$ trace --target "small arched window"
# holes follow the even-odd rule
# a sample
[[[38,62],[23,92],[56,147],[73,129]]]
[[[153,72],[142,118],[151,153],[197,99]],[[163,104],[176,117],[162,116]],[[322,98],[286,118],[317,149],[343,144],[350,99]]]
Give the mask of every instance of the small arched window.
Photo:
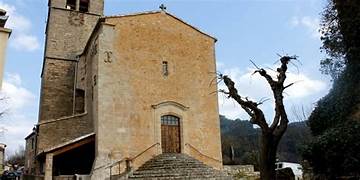
[[[79,9],[80,12],[88,12],[89,10],[89,8],[90,0],[80,0],[80,4]]]
[[[168,62],[167,61],[163,61],[162,64],[162,70],[163,76],[168,76],[169,74],[168,66]]]
[[[66,9],[75,10],[76,8],[76,0],[66,0]]]
[[[161,124],[164,125],[172,125],[176,126],[179,125],[179,120],[181,120],[177,117],[172,115],[164,115],[166,116],[162,116],[161,119]]]

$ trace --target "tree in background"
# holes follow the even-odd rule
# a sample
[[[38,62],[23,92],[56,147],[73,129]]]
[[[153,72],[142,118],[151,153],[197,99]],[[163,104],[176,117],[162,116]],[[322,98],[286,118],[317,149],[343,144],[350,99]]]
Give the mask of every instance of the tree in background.
[[[328,4],[322,14],[321,28],[320,31],[322,35],[321,38],[323,45],[320,49],[328,55],[325,59],[321,61],[321,70],[324,74],[328,74],[335,80],[338,78],[348,65],[353,66],[359,64],[360,44],[360,21],[359,2],[351,0],[328,0]]]
[[[220,119],[223,161],[224,165],[254,165],[255,170],[259,172],[259,138],[261,134],[261,129],[253,126],[250,121],[246,120],[234,119],[236,120],[229,119],[224,116],[220,115]],[[277,155],[277,159],[280,161],[292,162],[301,163],[302,161],[301,151],[303,148],[303,146],[311,140],[311,134],[310,130],[305,121],[300,121],[297,119],[300,122],[295,122],[289,123],[287,129],[280,142],[278,148]],[[231,159],[232,155],[231,156],[232,151],[231,147],[233,147],[234,154],[233,159]],[[306,114],[306,107],[304,111]],[[302,119],[301,115],[298,116]],[[300,109],[301,112],[301,108],[297,108]]]
[[[0,95],[0,118],[1,120],[8,111],[6,108],[7,108],[7,100],[8,98],[4,96]],[[0,125],[0,136],[1,138],[4,134],[6,130],[5,126],[4,128],[3,125]]]
[[[15,170],[17,168],[15,167],[20,167],[25,165],[25,150],[24,146],[19,146],[17,150],[13,154],[8,157],[6,161],[7,163],[12,165]]]
[[[334,80],[333,86],[330,92],[318,102],[316,107],[309,118],[309,125],[314,136],[313,142],[309,143],[303,154],[304,158],[309,161],[316,175],[328,179],[335,179],[341,176],[351,176],[359,178],[360,160],[360,141],[359,137],[360,123],[360,45],[360,1],[348,0],[330,0],[323,14],[323,18],[321,30],[322,34],[323,49],[328,55],[327,60],[321,62],[323,72],[332,76]]]
[[[321,47],[321,51],[326,53],[327,57],[320,62],[321,67],[320,69],[323,74],[329,75],[334,81],[338,78],[345,67],[345,59],[346,49],[345,49],[343,36],[340,31],[339,24],[337,16],[337,12],[333,1],[329,1],[329,2],[322,14],[322,18],[320,26],[321,26],[320,33],[322,34],[321,39],[324,45]]]
[[[222,90],[219,91],[229,96],[227,97],[234,99],[250,117],[250,122],[257,125],[261,128],[260,149],[260,161],[259,165],[260,171],[260,176],[262,180],[272,180],[276,179],[275,165],[276,159],[277,148],[279,143],[287,128],[289,121],[285,109],[283,101],[283,93],[286,88],[290,87],[293,83],[285,85],[286,74],[290,61],[296,59],[296,57],[284,56],[280,58],[281,66],[276,70],[277,74],[276,78],[274,78],[268,74],[266,70],[262,68],[259,68],[255,65],[258,69],[253,73],[258,73],[266,79],[271,88],[275,102],[275,115],[271,125],[266,122],[265,116],[262,110],[258,106],[264,102],[256,102],[252,101],[245,97],[239,95],[234,82],[231,78],[225,75],[220,74],[219,79],[224,81],[228,91]]]

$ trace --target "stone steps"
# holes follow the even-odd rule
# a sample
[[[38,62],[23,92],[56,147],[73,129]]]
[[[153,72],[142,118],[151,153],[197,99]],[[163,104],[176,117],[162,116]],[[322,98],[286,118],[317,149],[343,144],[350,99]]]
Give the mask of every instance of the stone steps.
[[[222,172],[214,169],[195,159],[187,155],[183,154],[162,154],[156,157],[155,157],[147,162],[137,170],[130,175],[128,179],[145,179],[149,180],[156,179],[197,179],[222,180],[226,180],[233,179],[226,175]]]

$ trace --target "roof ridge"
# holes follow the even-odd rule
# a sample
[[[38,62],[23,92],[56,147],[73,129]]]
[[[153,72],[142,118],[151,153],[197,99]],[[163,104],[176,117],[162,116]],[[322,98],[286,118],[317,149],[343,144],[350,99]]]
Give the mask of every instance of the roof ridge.
[[[92,133],[86,134],[84,135],[70,140],[56,145],[47,149],[46,149],[43,151],[39,153],[38,154],[38,155],[43,153],[47,153],[48,152],[53,151],[62,147],[72,144],[87,138],[92,136],[96,134],[94,132]]]
[[[209,37],[215,40],[216,43],[217,39],[213,36],[208,34],[196,27],[190,24],[178,17],[174,15],[169,12],[161,10],[156,10],[158,11],[146,11],[135,13],[124,14],[109,16],[105,16],[103,17],[104,19],[109,18],[116,18],[125,17],[141,15],[154,14],[159,13],[163,13],[174,18],[175,19],[190,27],[204,35]]]
[[[153,14],[160,13],[163,11],[158,11],[152,10],[154,11],[145,11],[132,13],[124,14],[120,14],[107,16],[103,16],[103,18],[114,18],[121,17],[134,16],[138,15]]]

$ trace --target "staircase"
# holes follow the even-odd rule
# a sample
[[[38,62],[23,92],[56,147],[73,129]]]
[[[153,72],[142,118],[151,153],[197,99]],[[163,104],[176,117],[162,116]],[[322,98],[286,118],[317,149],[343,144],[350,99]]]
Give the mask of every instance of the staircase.
[[[229,180],[233,178],[231,178],[220,171],[216,170],[193,158],[187,155],[183,154],[162,154],[155,157],[147,162],[137,170],[133,172],[133,174],[129,176],[129,179],[148,179],[146,180],[152,179],[156,180],[165,179],[197,179],[202,180],[200,179],[215,180]]]

